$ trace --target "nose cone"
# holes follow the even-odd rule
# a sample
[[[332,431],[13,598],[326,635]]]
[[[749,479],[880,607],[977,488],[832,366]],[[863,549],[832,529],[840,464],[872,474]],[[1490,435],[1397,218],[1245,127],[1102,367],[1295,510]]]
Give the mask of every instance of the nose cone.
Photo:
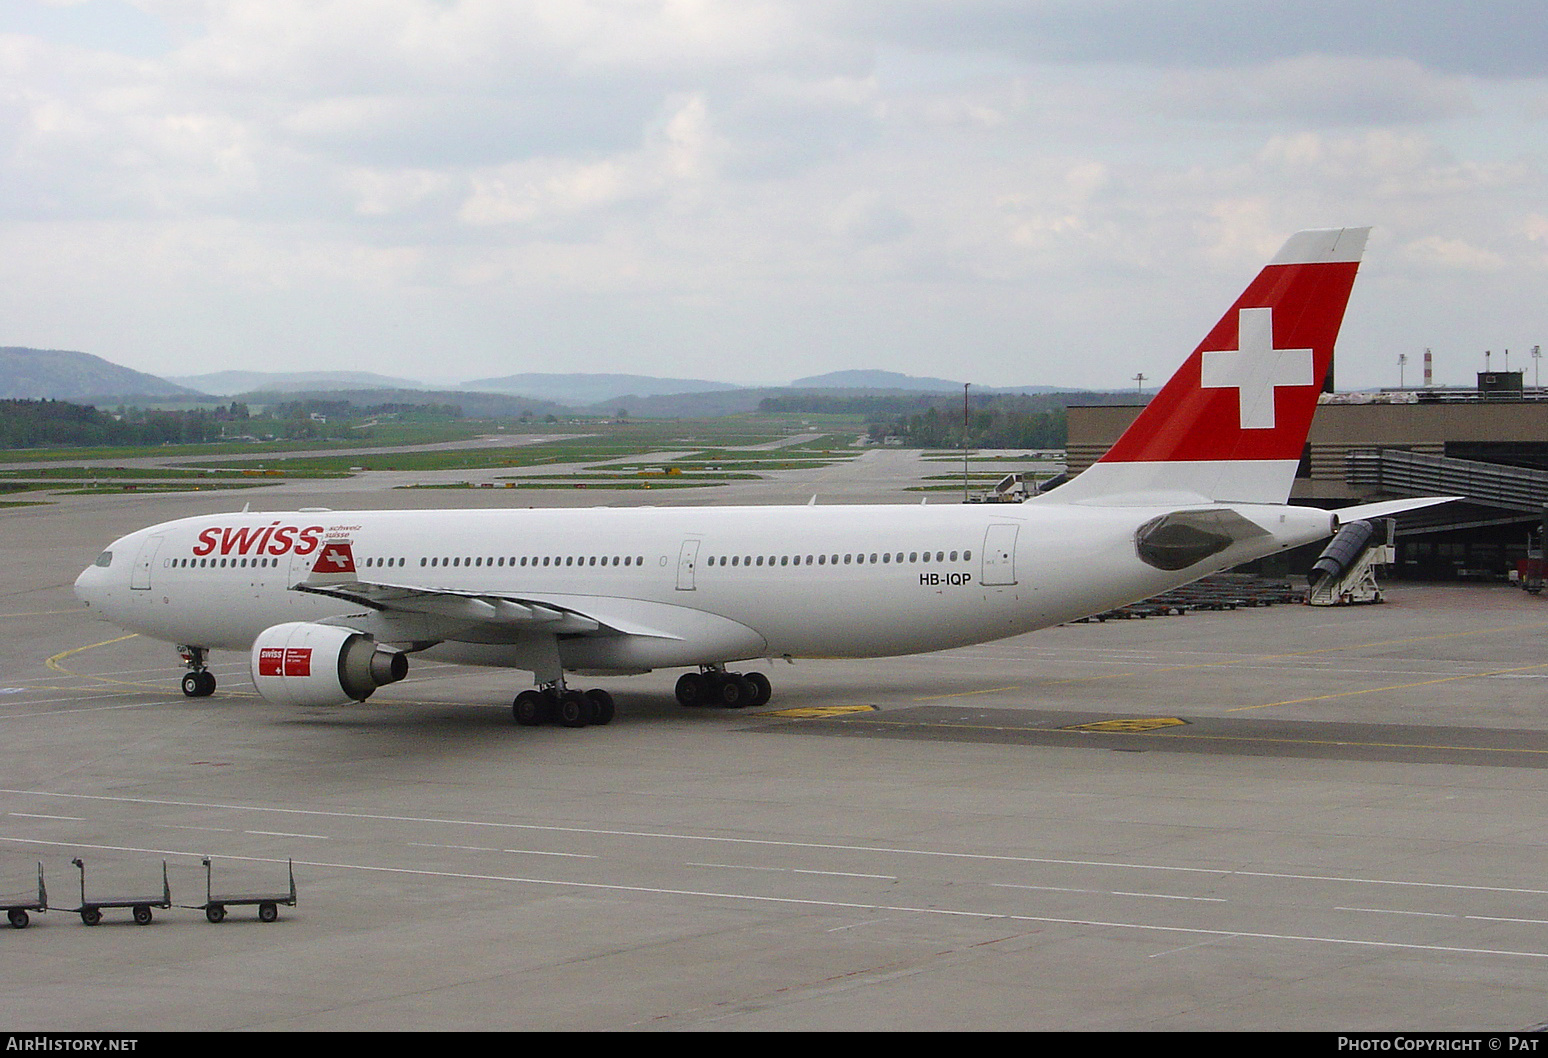
[[[86,567],[78,576],[74,583],[74,592],[80,600],[89,604],[91,600],[92,576],[94,567]]]
[[[98,611],[98,616],[104,616],[100,611],[105,601],[115,570],[115,559],[121,563],[124,557],[111,550],[106,551],[91,565],[85,568],[75,580],[73,589],[76,597],[88,607]]]

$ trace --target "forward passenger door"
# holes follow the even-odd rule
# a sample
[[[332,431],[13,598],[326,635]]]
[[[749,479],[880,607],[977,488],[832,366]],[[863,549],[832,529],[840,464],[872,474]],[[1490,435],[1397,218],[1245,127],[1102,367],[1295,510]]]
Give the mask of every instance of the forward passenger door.
[[[136,558],[132,574],[130,588],[136,590],[149,590],[151,586],[151,573],[160,547],[163,541],[163,535],[159,534],[148,537],[142,545]]]

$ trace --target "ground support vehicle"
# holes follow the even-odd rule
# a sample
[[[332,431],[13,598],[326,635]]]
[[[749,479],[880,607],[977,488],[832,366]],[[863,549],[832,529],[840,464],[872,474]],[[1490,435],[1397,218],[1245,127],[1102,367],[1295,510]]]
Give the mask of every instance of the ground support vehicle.
[[[149,924],[153,919],[152,908],[168,909],[172,907],[166,861],[163,859],[163,889],[160,895],[102,897],[87,899],[84,863],[79,857],[71,861],[81,871],[81,906],[69,910],[79,914],[86,925],[93,926],[100,922],[102,909],[131,908],[135,923],[142,925]]]
[[[200,905],[186,905],[197,910],[203,910],[209,923],[218,923],[224,920],[228,908],[232,906],[257,906],[259,921],[269,923],[277,920],[279,905],[295,907],[297,898],[293,861],[288,861],[289,877],[289,893],[247,893],[215,894],[212,884],[212,867],[210,858],[206,857],[201,861],[207,870],[206,902]]]
[[[0,903],[0,907],[5,910],[9,923],[13,928],[22,929],[30,925],[30,912],[42,912],[48,910],[47,895],[41,861],[38,865],[36,899],[8,900]]]

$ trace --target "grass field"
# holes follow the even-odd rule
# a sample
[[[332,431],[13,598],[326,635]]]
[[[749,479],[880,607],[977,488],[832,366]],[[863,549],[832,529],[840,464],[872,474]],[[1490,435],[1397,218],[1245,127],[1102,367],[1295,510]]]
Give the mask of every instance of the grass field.
[[[576,421],[557,423],[470,422],[389,425],[353,446],[342,440],[59,450],[0,451],[0,462],[83,461],[79,465],[0,469],[0,492],[53,491],[76,485],[67,494],[249,488],[295,478],[333,478],[374,471],[438,473],[468,471],[512,470],[500,480],[512,488],[695,488],[757,478],[764,471],[822,467],[860,454],[854,443],[865,425],[854,417],[762,414],[699,420]],[[86,465],[84,461],[129,460],[167,464],[134,467]],[[414,487],[491,487],[489,483],[431,481]],[[489,443],[507,437],[511,444]]]

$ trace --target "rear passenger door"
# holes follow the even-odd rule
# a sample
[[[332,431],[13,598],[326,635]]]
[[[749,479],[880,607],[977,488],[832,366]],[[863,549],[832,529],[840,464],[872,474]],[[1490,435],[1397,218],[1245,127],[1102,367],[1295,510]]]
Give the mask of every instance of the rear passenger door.
[[[988,526],[982,551],[982,563],[980,583],[984,585],[1012,585],[1017,583],[1015,556],[1019,525],[1012,523],[997,523]]]
[[[676,589],[680,591],[689,591],[696,590],[696,569],[699,549],[701,541],[697,538],[688,538],[683,543],[680,551],[677,575]]]

